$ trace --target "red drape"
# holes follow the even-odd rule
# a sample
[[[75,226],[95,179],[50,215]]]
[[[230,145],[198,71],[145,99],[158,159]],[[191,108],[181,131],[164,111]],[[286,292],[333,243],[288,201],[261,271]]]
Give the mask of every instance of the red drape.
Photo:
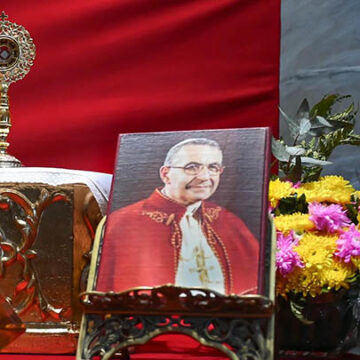
[[[11,86],[10,97],[13,126],[10,137],[11,146],[9,151],[29,166],[46,166],[112,172],[118,133],[260,126],[271,126],[276,135],[278,127],[278,81],[280,29],[280,0],[42,0],[0,0],[0,9],[8,14],[9,20],[27,27],[37,47],[37,56],[31,72],[22,80]],[[1,359],[26,359],[23,355],[14,356],[0,355]]]
[[[22,80],[10,87],[13,126],[10,137],[11,146],[9,151],[29,166],[50,166],[89,170],[112,172],[117,134],[121,132],[138,132],[270,125],[277,133],[280,0],[36,0],[0,0],[1,8],[9,15],[9,20],[27,27],[37,47],[37,56],[31,72]]]

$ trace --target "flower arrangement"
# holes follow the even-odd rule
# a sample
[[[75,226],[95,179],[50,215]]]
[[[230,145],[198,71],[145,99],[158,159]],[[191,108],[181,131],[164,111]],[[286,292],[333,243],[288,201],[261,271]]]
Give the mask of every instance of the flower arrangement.
[[[338,95],[329,95],[325,97],[310,110],[307,100],[303,101],[295,117],[291,118],[280,110],[288,125],[294,143],[287,145],[283,139],[272,140],[272,151],[279,164],[280,176],[273,177],[270,182],[269,195],[270,210],[273,215],[277,234],[277,252],[276,256],[277,278],[276,293],[286,298],[290,294],[315,297],[326,292],[348,289],[353,282],[360,278],[360,232],[359,227],[360,215],[360,192],[356,191],[349,182],[340,176],[320,176],[323,165],[329,164],[328,158],[336,146],[344,144],[360,145],[360,136],[354,133],[355,113],[353,103],[343,111],[332,113],[332,106],[346,98]]]
[[[359,194],[346,180],[339,176],[325,176],[316,181],[294,186],[292,183],[282,181],[278,179],[271,181],[269,195],[273,213],[275,226],[277,230],[277,252],[276,256],[277,276],[277,293],[285,297],[289,292],[315,296],[331,290],[347,289],[358,276],[360,267],[360,232],[358,231],[359,215],[354,216],[354,209],[358,207],[359,199]],[[279,212],[287,199],[301,199],[302,211]]]

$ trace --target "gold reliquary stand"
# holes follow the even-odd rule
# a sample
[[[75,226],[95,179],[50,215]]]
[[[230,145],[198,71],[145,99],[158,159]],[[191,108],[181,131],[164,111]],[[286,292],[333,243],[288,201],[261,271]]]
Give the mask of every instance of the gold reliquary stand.
[[[8,138],[11,127],[11,120],[8,95],[9,86],[22,78],[29,72],[35,58],[35,46],[27,30],[23,27],[7,20],[7,15],[3,12],[0,18],[0,290],[0,348],[2,352],[19,353],[75,353],[81,317],[79,301],[79,293],[85,289],[91,248],[96,227],[105,212],[107,201],[107,192],[110,185],[111,175],[49,168],[25,168],[18,159],[7,153],[9,145]]]

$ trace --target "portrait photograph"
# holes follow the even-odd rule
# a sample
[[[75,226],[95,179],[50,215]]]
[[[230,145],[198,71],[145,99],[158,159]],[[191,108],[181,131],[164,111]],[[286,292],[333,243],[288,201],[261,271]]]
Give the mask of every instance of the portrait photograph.
[[[210,289],[225,295],[258,293],[261,286],[259,274],[263,257],[262,246],[265,236],[264,197],[268,167],[265,154],[269,144],[268,134],[263,128],[124,134],[119,135],[113,184],[104,234],[95,290],[120,292],[139,287],[153,287],[168,284],[188,288]]]

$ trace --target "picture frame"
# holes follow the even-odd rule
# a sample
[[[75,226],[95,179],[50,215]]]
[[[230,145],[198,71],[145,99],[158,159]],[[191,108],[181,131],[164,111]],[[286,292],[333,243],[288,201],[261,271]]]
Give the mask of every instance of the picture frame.
[[[264,163],[254,161],[254,156],[264,145],[253,137],[254,130],[231,129],[227,130],[216,130],[131,134],[124,134],[119,136],[116,164],[105,234],[103,253],[105,260],[100,266],[97,289],[120,291],[143,286],[159,286],[165,284],[213,289],[225,294],[261,293],[262,281],[258,274],[264,272],[258,265],[264,256],[259,250],[265,248],[259,243],[264,241],[266,222],[264,218],[262,193],[267,185],[264,175],[267,170]],[[190,170],[178,166],[202,166],[204,161],[206,166],[218,167],[219,173],[211,173],[211,169],[202,168],[198,174],[185,172]],[[195,212],[189,218],[185,209]],[[198,206],[196,211],[189,209],[193,206]]]
[[[97,230],[93,249],[87,290],[80,298],[84,310],[76,359],[87,360],[100,356],[103,360],[119,354],[129,358],[128,347],[145,343],[158,335],[169,333],[179,333],[191,336],[202,344],[219,350],[232,359],[274,359],[274,335],[275,263],[276,237],[274,227],[268,213],[267,193],[268,189],[270,150],[270,128],[250,128],[248,129],[210,130],[191,132],[132,134],[124,134],[119,137],[116,163],[108,214],[101,222]],[[124,247],[120,237],[109,238],[107,230],[113,213],[143,202],[159,181],[157,177],[136,183],[145,176],[134,176],[140,167],[151,169],[168,165],[177,166],[166,162],[161,156],[173,146],[185,140],[196,138],[214,139],[221,147],[225,143],[224,153],[233,154],[234,169],[226,161],[220,165],[230,167],[229,173],[246,174],[246,176],[237,176],[233,183],[243,195],[242,200],[246,206],[244,223],[259,237],[258,263],[252,268],[257,277],[257,289],[247,294],[224,294],[209,287],[180,286],[173,283],[160,281],[155,270],[155,281],[143,284],[134,282],[126,289],[113,287],[111,283],[101,283],[101,270],[105,263],[113,273],[123,272],[131,275],[132,271],[122,259],[115,269],[113,256],[117,247]],[[221,202],[221,209],[227,205],[220,200],[233,199],[234,188],[225,189],[216,201]],[[209,172],[209,166],[214,162],[209,155],[201,164],[203,173]],[[133,162],[122,160],[134,156],[145,155],[142,161]],[[207,202],[221,187],[216,187],[207,198],[203,198],[201,202]],[[137,271],[144,277],[143,263],[138,261]],[[156,263],[156,246],[151,251],[152,257]],[[158,225],[164,225],[160,215]],[[145,252],[142,245],[137,251]],[[182,171],[185,164],[178,164]],[[135,229],[144,227],[142,222]],[[257,221],[252,224],[253,217],[257,217]],[[149,148],[148,152],[144,152],[144,147]],[[161,155],[156,155],[161,147]],[[242,273],[245,278],[250,273]],[[227,335],[223,338],[224,330]]]

